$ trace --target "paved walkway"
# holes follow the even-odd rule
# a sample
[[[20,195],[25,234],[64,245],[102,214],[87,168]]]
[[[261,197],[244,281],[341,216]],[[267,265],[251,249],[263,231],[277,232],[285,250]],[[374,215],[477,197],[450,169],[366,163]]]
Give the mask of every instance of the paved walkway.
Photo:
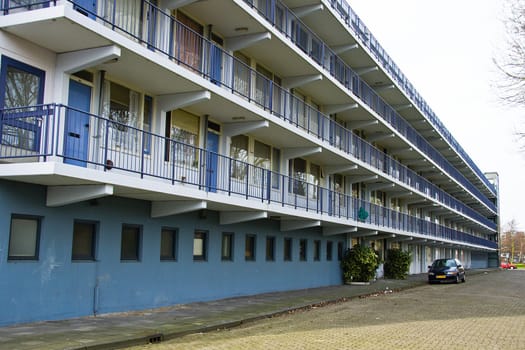
[[[170,307],[133,312],[111,314],[94,317],[85,317],[60,321],[51,321],[25,324],[0,328],[0,350],[53,349],[86,349],[116,349],[128,346],[171,339],[185,335],[232,327],[245,323],[300,309],[341,302],[351,298],[379,293],[389,293],[426,284],[426,274],[412,275],[404,281],[381,279],[369,285],[336,286],[285,292],[271,293],[199,303],[183,304]],[[487,270],[470,270],[468,274],[482,273]]]

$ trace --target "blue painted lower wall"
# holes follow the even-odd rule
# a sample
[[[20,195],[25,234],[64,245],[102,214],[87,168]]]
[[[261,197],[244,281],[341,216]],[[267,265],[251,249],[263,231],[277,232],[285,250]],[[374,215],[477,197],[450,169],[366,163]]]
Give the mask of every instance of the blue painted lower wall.
[[[198,212],[156,219],[150,217],[150,202],[115,197],[111,197],[55,208],[45,207],[46,188],[42,186],[0,180],[0,325],[46,320],[52,320],[104,313],[157,307],[175,304],[268,292],[341,284],[341,277],[337,252],[337,243],[345,241],[343,236],[324,237],[318,229],[288,232],[280,232],[278,221],[264,220],[232,225],[219,225],[218,212],[206,211],[204,215]],[[42,217],[38,260],[24,261],[8,260],[11,215],[22,214]],[[95,261],[71,261],[74,220],[87,220],[98,222]],[[142,225],[142,235],[139,261],[125,262],[120,260],[122,223]],[[177,261],[160,261],[161,227],[178,228]],[[195,229],[208,231],[208,252],[206,261],[193,261],[193,237]],[[234,232],[234,261],[221,261],[221,238],[223,232]],[[245,261],[245,234],[256,234],[256,261]],[[275,236],[275,261],[265,261],[266,236]],[[284,237],[292,239],[292,261],[284,261]],[[307,261],[299,261],[299,239],[307,239]],[[314,261],[314,240],[321,240],[320,261]],[[333,258],[327,262],[326,251],[327,241],[333,241]]]

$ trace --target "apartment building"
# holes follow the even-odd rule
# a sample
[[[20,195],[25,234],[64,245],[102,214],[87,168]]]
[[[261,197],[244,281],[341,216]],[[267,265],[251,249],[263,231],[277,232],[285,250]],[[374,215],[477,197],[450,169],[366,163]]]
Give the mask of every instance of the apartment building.
[[[411,273],[422,273],[433,259],[446,256],[461,259],[467,267],[497,266],[498,196],[494,173],[489,181],[436,116],[345,0],[60,0],[54,1],[4,0],[0,18],[0,296],[0,325],[118,312],[259,293],[342,284],[339,262],[344,250],[357,243],[372,246],[383,259],[389,247],[412,251]]]

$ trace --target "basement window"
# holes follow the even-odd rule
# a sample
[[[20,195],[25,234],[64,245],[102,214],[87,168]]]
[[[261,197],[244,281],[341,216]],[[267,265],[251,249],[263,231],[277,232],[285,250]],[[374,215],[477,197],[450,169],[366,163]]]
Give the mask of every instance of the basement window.
[[[32,216],[20,215],[13,214],[11,218],[10,234],[8,256],[8,260],[38,260],[40,235],[41,223],[41,218]]]
[[[122,226],[121,241],[121,261],[139,261],[140,255],[140,246],[142,227],[138,225],[129,225],[125,224]]]
[[[79,221],[75,221],[73,229],[72,256],[73,261],[91,261],[95,260],[96,235],[97,229],[97,223],[93,222]]]

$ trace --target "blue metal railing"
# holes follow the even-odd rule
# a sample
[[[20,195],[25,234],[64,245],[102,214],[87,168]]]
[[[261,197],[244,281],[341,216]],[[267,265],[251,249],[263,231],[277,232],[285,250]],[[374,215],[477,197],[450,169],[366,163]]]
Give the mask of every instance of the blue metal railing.
[[[31,10],[47,7],[51,4],[56,6],[56,0],[51,1],[47,0],[41,1],[43,0],[1,0],[2,9],[0,10],[4,15]]]
[[[383,66],[383,67],[398,84],[410,98],[415,105],[421,110],[427,119],[462,157],[470,166],[491,192],[495,195],[497,190],[489,181],[441,121],[413,86],[408,79],[389,56],[363,22],[346,1],[347,0],[330,0],[331,6],[340,16],[349,29],[359,38],[361,44],[369,49],[370,51]]]
[[[417,191],[429,196],[451,209],[461,213],[479,222],[493,230],[497,229],[495,223],[461,202],[361,138],[295,96],[217,46],[148,2],[144,2],[145,30],[139,18],[122,16],[123,9],[118,8],[115,1],[99,1],[99,10],[97,16],[106,25],[146,45],[151,49],[168,56],[173,60],[237,95],[242,97],[295,126],[311,134],[367,164],[400,181]],[[370,88],[366,84],[358,81],[358,76],[347,68],[345,75],[350,79],[352,88],[359,92]],[[149,29],[149,18],[156,18],[154,31]],[[169,34],[173,32],[177,33],[175,47]],[[340,67],[346,67],[342,65],[335,65],[335,71]],[[381,107],[388,108],[384,102]],[[118,10],[120,15],[115,15]],[[370,94],[366,96],[375,97]]]
[[[497,211],[495,204],[491,201],[461,173],[453,166],[423,137],[369,86],[312,31],[289,9],[282,2],[274,0],[265,3],[263,7],[249,0],[243,0],[256,10],[287,37],[349,90],[358,97],[420,150],[436,163],[441,169],[459,182],[479,200],[494,212]],[[473,162],[469,158],[465,158],[473,168],[477,170],[476,173],[494,194],[494,188]],[[369,34],[368,30],[358,22],[356,35],[364,41]],[[273,12],[267,9],[272,6],[276,9]],[[465,156],[465,152],[461,149],[461,154]],[[453,146],[459,144],[454,140]],[[378,59],[384,63],[384,58]],[[274,13],[282,13],[278,16]],[[447,130],[447,135],[451,135]]]
[[[1,110],[2,117],[7,115],[13,120],[19,119],[25,124],[28,113],[40,121],[41,141],[33,150],[20,151],[16,145],[0,143],[0,159],[28,158],[32,161],[46,161],[48,155],[62,157],[66,163],[97,169],[101,171],[124,172],[138,176],[155,178],[170,184],[180,183],[193,186],[199,190],[284,206],[302,211],[313,212],[372,225],[377,227],[423,235],[428,238],[434,238],[474,244],[495,249],[498,243],[390,209],[299,179],[280,174],[242,161],[142,130],[132,125],[86,113],[76,109],[61,105],[50,104],[42,106]],[[90,126],[85,137],[79,137],[78,130],[85,130],[86,122]],[[364,217],[358,213],[364,210],[368,215]],[[64,130],[56,135],[52,130]]]

